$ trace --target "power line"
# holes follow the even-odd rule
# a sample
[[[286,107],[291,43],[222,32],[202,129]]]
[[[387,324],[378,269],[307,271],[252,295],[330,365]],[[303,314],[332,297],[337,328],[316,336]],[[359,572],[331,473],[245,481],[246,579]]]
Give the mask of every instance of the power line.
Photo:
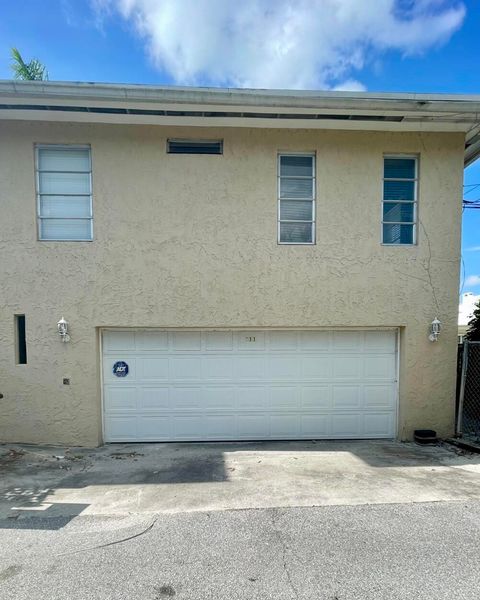
[[[475,199],[471,200],[472,199],[463,198],[463,208],[474,209],[480,209],[480,198]],[[473,183],[469,184],[463,184],[464,192],[464,196],[465,196],[476,190],[480,187],[480,183]]]
[[[464,198],[463,201],[463,206],[464,208],[475,209],[479,209],[480,207],[480,198],[474,199],[468,199]]]
[[[480,183],[475,183],[477,184],[466,184],[462,187],[464,187],[464,194],[465,196],[471,193],[476,190],[480,187]],[[465,202],[468,200],[464,199],[464,203]],[[476,201],[475,199],[474,202]]]

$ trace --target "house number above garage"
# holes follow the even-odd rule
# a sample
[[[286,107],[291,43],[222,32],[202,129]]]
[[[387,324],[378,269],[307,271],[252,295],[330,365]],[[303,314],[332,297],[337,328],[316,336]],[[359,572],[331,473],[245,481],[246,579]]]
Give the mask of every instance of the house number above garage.
[[[114,363],[113,368],[113,374],[117,376],[118,377],[125,377],[128,375],[129,369],[128,365],[126,362],[122,361],[118,361]]]

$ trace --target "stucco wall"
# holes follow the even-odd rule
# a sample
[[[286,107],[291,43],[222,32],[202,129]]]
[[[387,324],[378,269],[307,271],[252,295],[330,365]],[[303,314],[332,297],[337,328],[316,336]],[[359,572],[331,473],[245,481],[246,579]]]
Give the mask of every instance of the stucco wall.
[[[460,233],[463,135],[457,134],[309,131],[242,129],[192,129],[132,126],[4,122],[0,124],[0,194],[2,205],[0,245],[0,393],[0,440],[94,445],[101,442],[98,328],[103,326],[182,327],[244,326],[328,327],[401,326],[400,404],[399,437],[408,438],[415,427],[432,427],[445,436],[453,431]],[[93,149],[94,242],[36,242],[36,221],[33,143],[90,143]],[[317,243],[313,246],[277,246],[276,154],[278,150],[317,151]],[[380,244],[383,153],[419,153],[420,159],[418,247],[388,247]],[[224,156],[166,155],[166,137],[224,138]],[[14,313],[27,314],[28,365],[15,365]],[[70,322],[72,342],[60,344],[55,324],[62,315]],[[428,342],[428,324],[437,315],[445,326],[438,344]],[[71,377],[71,386],[62,385],[62,377]]]

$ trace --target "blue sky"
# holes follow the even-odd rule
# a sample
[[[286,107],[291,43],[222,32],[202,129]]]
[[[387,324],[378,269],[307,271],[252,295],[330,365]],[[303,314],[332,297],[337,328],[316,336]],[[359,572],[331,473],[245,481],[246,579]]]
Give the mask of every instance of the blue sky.
[[[10,78],[10,47],[17,46],[26,58],[37,57],[47,65],[51,80],[77,80],[134,83],[216,85],[307,88],[364,89],[371,91],[402,91],[480,94],[480,3],[476,0],[320,0],[188,0],[23,0],[19,3],[3,2],[0,9],[0,78]],[[465,268],[463,290],[480,294],[480,210],[466,210],[464,214],[463,253]],[[480,183],[480,161],[465,171],[466,185]],[[480,186],[476,190],[469,188],[468,199],[480,198]]]

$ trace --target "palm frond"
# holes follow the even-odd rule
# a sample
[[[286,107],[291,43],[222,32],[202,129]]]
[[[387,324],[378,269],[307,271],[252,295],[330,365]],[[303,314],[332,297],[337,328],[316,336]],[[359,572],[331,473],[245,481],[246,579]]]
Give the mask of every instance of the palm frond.
[[[26,63],[17,48],[11,48],[11,54],[13,61],[11,66],[15,79],[22,80],[48,80],[48,73],[46,67],[37,59],[33,59],[28,63]]]

